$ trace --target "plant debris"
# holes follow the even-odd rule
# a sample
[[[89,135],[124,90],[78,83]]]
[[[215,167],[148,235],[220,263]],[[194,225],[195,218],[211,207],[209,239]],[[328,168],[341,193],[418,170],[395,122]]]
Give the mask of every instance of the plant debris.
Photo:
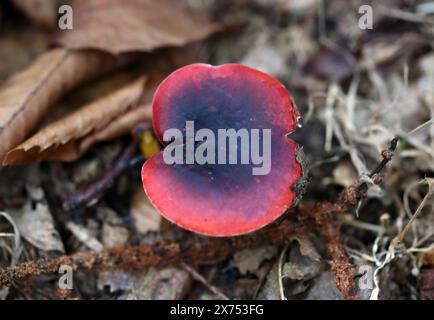
[[[434,299],[434,107],[434,52],[432,27],[434,23],[432,6],[411,1],[391,0],[386,4],[359,0],[342,1],[222,0],[92,0],[0,1],[0,186],[0,299],[390,299]],[[274,76],[288,89],[300,112],[299,128],[288,136],[298,144],[305,158],[303,177],[295,187],[300,193],[295,205],[269,226],[242,236],[223,238],[206,237],[189,232],[161,217],[141,187],[140,166],[162,148],[152,133],[152,98],[161,81],[175,70],[193,63],[220,65],[230,63],[243,64]],[[59,5],[69,5],[73,10],[73,29],[63,31],[59,26]],[[373,10],[372,28],[361,28],[359,7],[369,5]],[[72,269],[73,290],[59,288],[60,268]],[[261,195],[254,199],[261,204]]]

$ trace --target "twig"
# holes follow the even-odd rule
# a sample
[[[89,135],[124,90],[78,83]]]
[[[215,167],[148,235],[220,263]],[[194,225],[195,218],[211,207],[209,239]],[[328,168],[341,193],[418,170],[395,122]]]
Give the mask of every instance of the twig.
[[[283,277],[282,273],[283,265],[283,261],[286,253],[289,247],[289,244],[287,244],[283,249],[281,253],[279,258],[278,269],[278,279],[279,289],[281,300],[287,300],[287,299],[284,292],[283,283]]]
[[[12,235],[14,239],[14,246],[12,250],[11,251],[11,265],[14,265],[18,260],[21,254],[22,249],[20,233],[16,224],[12,218],[8,213],[1,211],[0,212],[0,217],[4,217],[12,226],[14,231]]]
[[[117,177],[127,169],[144,159],[142,156],[134,157],[137,152],[137,142],[134,141],[125,149],[113,167],[105,173],[101,179],[86,188],[84,192],[70,197],[64,203],[65,209],[69,211],[89,204],[100,199],[107,189],[111,187]]]
[[[374,272],[374,288],[369,299],[373,300],[377,300],[379,296],[380,292],[380,286],[379,281],[380,273],[384,268],[387,265],[396,257],[397,250],[401,249],[403,246],[405,237],[409,231],[411,226],[414,221],[419,215],[422,210],[425,206],[428,200],[434,192],[433,188],[434,180],[430,179],[423,179],[428,185],[429,189],[424,198],[409,221],[401,231],[394,237],[390,243],[384,259],[376,269]]]
[[[413,129],[404,136],[407,137],[414,134],[415,133],[430,126],[434,124],[434,118],[431,119],[425,122]]]
[[[345,216],[343,222],[346,225],[354,227],[363,230],[371,232],[375,234],[379,234],[381,232],[382,228],[379,226],[354,219],[354,216],[350,214],[346,215]]]
[[[370,178],[373,178],[374,176],[382,171],[388,162],[392,159],[394,152],[396,149],[399,139],[400,138],[396,137],[391,140],[388,150],[384,150],[382,153],[383,159],[380,163],[369,175]]]
[[[323,225],[321,229],[321,233],[326,243],[326,248],[328,253],[332,258],[331,265],[331,269],[335,277],[336,284],[338,288],[343,294],[345,299],[352,299],[350,292],[353,287],[353,276],[355,272],[355,268],[347,254],[341,238],[340,224],[335,221],[329,221],[329,223]]]
[[[380,6],[378,11],[385,16],[386,16],[407,21],[416,23],[420,23],[432,25],[434,24],[434,20],[427,16],[427,15],[419,13],[413,13],[411,12],[393,8]]]
[[[231,238],[208,238],[190,234],[180,243],[165,241],[152,245],[143,244],[135,246],[129,245],[118,246],[101,252],[92,252],[86,251],[54,259],[41,259],[22,263],[10,268],[0,270],[0,287],[10,285],[13,281],[25,279],[32,276],[55,274],[62,265],[68,265],[74,270],[114,269],[141,270],[146,267],[178,264],[184,261],[194,261],[198,263],[226,258],[236,250],[255,247],[265,244],[280,244],[285,243],[296,234],[305,234],[312,231],[315,227],[314,221],[294,209],[294,212],[279,224],[264,229],[255,234]]]
[[[260,277],[259,282],[252,297],[252,300],[256,300],[262,288],[263,287],[268,275],[269,275],[273,267],[273,264],[269,264],[269,265],[266,270]]]
[[[0,237],[15,237],[15,234],[11,233],[0,233]]]
[[[415,220],[420,214],[423,208],[424,208],[428,201],[431,197],[433,195],[434,191],[433,184],[434,186],[434,180],[426,178],[423,181],[428,184],[428,190],[425,196],[422,201],[419,205],[415,212],[412,216],[409,221],[397,236],[392,241],[395,246],[397,246],[403,244],[405,237],[408,233],[412,224]]]
[[[320,202],[311,210],[311,214],[320,228],[321,234],[326,242],[326,249],[332,260],[332,269],[338,289],[342,292],[345,298],[351,298],[350,292],[353,285],[353,276],[355,268],[351,263],[349,258],[342,243],[340,229],[341,222],[336,220],[336,214],[345,214],[350,206],[355,206],[366,197],[368,189],[366,179],[359,178],[355,183],[347,188],[340,194],[339,199],[336,203],[326,202]],[[368,175],[372,180],[373,183],[377,184],[381,183],[382,178],[380,174],[383,169],[392,158],[399,139],[395,138],[391,141],[388,149],[382,151],[382,160],[378,166]]]
[[[200,274],[193,268],[191,267],[187,264],[183,262],[181,264],[184,269],[189,272],[194,279],[201,283],[210,291],[223,300],[230,300],[230,298],[228,297],[217,288],[211,284]]]

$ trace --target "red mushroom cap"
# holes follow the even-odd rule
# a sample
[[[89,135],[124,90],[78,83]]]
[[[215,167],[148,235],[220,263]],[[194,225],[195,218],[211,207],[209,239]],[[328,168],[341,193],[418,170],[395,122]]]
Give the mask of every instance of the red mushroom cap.
[[[175,71],[161,83],[155,94],[153,102],[153,117],[155,134],[164,146],[168,143],[163,141],[164,131],[175,128],[185,132],[186,121],[194,121],[195,131],[204,128],[210,129],[217,135],[218,129],[271,129],[271,171],[265,175],[252,175],[253,164],[165,164],[162,151],[146,161],[142,169],[142,178],[144,189],[156,209],[165,217],[183,228],[199,233],[212,236],[235,236],[256,230],[279,218],[292,204],[297,195],[292,187],[302,176],[302,166],[297,160],[297,143],[287,137],[296,129],[299,114],[290,96],[285,88],[279,81],[260,71],[238,64],[227,64],[220,66],[213,66],[205,64],[192,64]]]

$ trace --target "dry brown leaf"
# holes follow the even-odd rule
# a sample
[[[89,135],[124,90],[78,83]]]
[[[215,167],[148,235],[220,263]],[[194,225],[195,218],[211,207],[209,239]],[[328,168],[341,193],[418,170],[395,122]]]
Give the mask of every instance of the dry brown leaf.
[[[141,187],[135,191],[131,204],[131,215],[134,219],[135,225],[138,232],[142,234],[145,234],[150,231],[159,231],[161,223],[162,217],[156,210],[151,203],[149,199]]]
[[[42,27],[49,29],[53,29],[56,25],[58,15],[57,11],[60,4],[67,1],[55,0],[13,0],[14,5],[18,8],[35,24]]]
[[[167,267],[162,269],[149,268],[145,275],[139,274],[131,279],[129,290],[119,297],[120,300],[174,300],[181,299],[185,296],[189,289],[191,284],[191,278],[189,273],[185,270],[179,267]]]
[[[60,119],[46,126],[30,138],[9,152],[5,158],[4,165],[17,164],[37,160],[44,160],[55,159],[68,161],[76,158],[79,153],[79,144],[70,144],[94,132],[108,128],[107,125],[118,117],[124,114],[132,107],[136,105],[143,94],[146,78],[142,77],[137,80],[112,93],[97,100],[81,108],[75,112]],[[66,145],[65,150],[59,148]]]
[[[22,208],[11,211],[11,215],[16,223],[22,237],[38,249],[45,251],[57,251],[61,253],[65,252],[64,246],[58,232],[55,228],[53,218],[48,205],[38,201],[34,206],[29,200]]]
[[[118,299],[121,300],[166,300],[181,299],[185,297],[191,285],[192,280],[189,273],[185,270],[179,267],[168,267],[160,269],[151,268],[147,270],[132,272],[121,270],[103,270],[98,273],[97,284],[98,290],[108,289],[110,293],[124,291]]]
[[[274,246],[262,246],[262,247],[251,249],[245,249],[234,253],[233,260],[234,265],[238,268],[239,272],[243,275],[250,273],[254,274],[265,260],[269,260],[276,256],[277,252],[277,248]]]
[[[142,122],[152,122],[152,104],[143,104],[138,107],[131,110],[114,121],[101,130],[89,135],[82,140],[79,145],[78,149],[80,154],[84,154],[88,150],[94,145],[100,142],[110,140],[129,133],[134,126]]]
[[[6,21],[2,21],[0,31],[0,84],[9,76],[23,69],[33,61],[35,57],[46,51],[49,44],[49,38],[46,33],[27,24],[16,24]]]
[[[123,219],[112,209],[108,207],[103,206],[98,208],[98,216],[103,218],[103,223],[101,231],[101,238],[104,248],[112,248],[116,246],[126,244],[129,238],[130,234],[124,223]]]
[[[308,292],[307,297],[306,295],[306,300],[342,300],[343,296],[337,287],[333,275],[329,270],[321,272],[319,276],[315,278],[311,287]]]
[[[98,49],[116,54],[123,52],[138,51],[151,51],[157,48],[172,46],[181,46],[191,42],[203,39],[219,29],[219,25],[209,22],[207,18],[198,11],[180,6],[177,1],[165,0],[75,0],[72,5],[74,14],[74,26],[72,30],[60,30],[54,36],[55,41],[67,48],[74,49]]]
[[[121,136],[130,133],[134,126],[142,122],[152,122],[152,104],[145,104],[131,110],[124,115],[121,116],[100,130],[91,133],[82,139],[72,141],[54,148],[44,151],[38,155],[38,160],[51,160],[74,161],[84,154],[93,146],[101,142],[110,140]]]
[[[46,113],[41,121],[38,125],[38,130],[53,122],[74,112],[80,108],[92,102],[117,90],[126,84],[133,81],[143,75],[148,73],[142,68],[138,68],[136,64],[134,64],[133,68],[128,67],[112,73],[106,76],[99,77],[96,79],[88,82],[84,85],[80,86],[64,96],[50,108],[50,112]]]
[[[84,81],[111,70],[123,63],[123,59],[117,59],[110,55],[95,51],[83,51],[73,52],[62,49],[54,49],[40,56],[27,68],[21,72],[9,78],[0,88],[0,160],[2,160],[7,152],[22,142],[42,118],[52,104],[64,94],[71,89]]]

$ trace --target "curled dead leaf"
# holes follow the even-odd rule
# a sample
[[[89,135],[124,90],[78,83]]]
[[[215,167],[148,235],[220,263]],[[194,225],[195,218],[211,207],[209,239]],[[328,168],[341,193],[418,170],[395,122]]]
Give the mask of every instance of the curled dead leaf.
[[[91,138],[93,133],[103,132],[103,137],[112,137],[113,133],[118,133],[123,130],[125,123],[129,124],[129,118],[125,121],[121,122],[120,130],[109,125],[112,121],[123,115],[130,109],[136,105],[143,94],[146,79],[142,77],[128,84],[122,88],[87,105],[81,108],[75,112],[60,119],[48,125],[24,142],[12,150],[7,154],[3,163],[5,165],[18,164],[36,160],[57,160],[70,161],[74,160],[83,153],[85,149],[90,147],[99,137]],[[85,137],[89,137],[84,147],[80,147],[80,141]]]
[[[56,251],[61,253],[65,252],[63,243],[58,232],[54,226],[54,221],[47,204],[38,202],[34,208],[29,201],[23,208],[11,212],[13,218],[17,225],[21,235],[30,243],[37,248],[44,251]]]
[[[181,46],[191,42],[203,39],[219,29],[219,25],[208,21],[206,17],[198,11],[180,6],[177,1],[165,0],[75,0],[72,5],[74,12],[74,28],[70,30],[60,30],[53,36],[56,42],[70,49],[97,49],[117,54],[124,52],[139,51],[151,51],[157,48],[172,46]]]
[[[93,51],[80,51],[74,52],[61,49],[53,49],[40,56],[27,68],[21,72],[9,78],[0,88],[0,160],[2,160],[7,152],[23,141],[39,122],[52,104],[70,89],[87,80],[111,70],[123,63],[123,59],[119,60],[109,54]]]
[[[87,151],[94,145],[99,142],[106,141],[129,133],[134,126],[142,122],[152,122],[152,104],[143,104],[129,111],[111,123],[101,130],[89,135],[82,140],[78,148],[80,155]]]

